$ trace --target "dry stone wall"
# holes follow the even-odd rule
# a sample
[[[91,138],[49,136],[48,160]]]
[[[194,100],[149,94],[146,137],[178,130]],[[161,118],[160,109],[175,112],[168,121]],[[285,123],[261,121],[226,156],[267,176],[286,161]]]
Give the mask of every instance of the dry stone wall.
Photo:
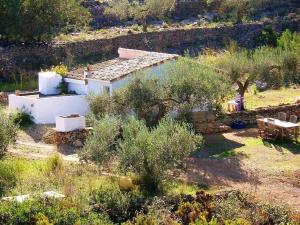
[[[44,136],[43,138],[43,142],[47,144],[66,145],[68,145],[76,147],[83,147],[84,144],[86,140],[92,129],[91,128],[88,128],[84,129],[75,131],[67,132],[58,132],[54,129],[49,130]]]
[[[283,112],[287,113],[287,119],[291,115],[296,115],[300,120],[300,103],[296,103],[296,104],[276,106],[277,107],[271,107],[259,108],[255,110],[244,111],[240,112],[227,113],[221,118],[216,118],[213,112],[194,112],[192,116],[194,127],[196,132],[205,134],[214,133],[222,133],[230,130],[230,125],[232,121],[237,120],[245,122],[247,125],[251,125],[256,124],[256,115],[260,115],[264,117],[268,117],[275,118],[277,117],[278,112]]]
[[[266,24],[258,23],[251,24],[243,24],[232,26],[224,26],[211,28],[178,29],[161,31],[126,35],[105,39],[98,39],[85,41],[71,42],[62,44],[18,45],[14,45],[3,48],[0,48],[0,53],[5,59],[5,63],[0,60],[1,67],[0,74],[0,79],[10,74],[15,73],[21,70],[30,71],[35,69],[38,70],[42,68],[63,62],[70,61],[75,62],[85,62],[91,60],[115,57],[119,47],[145,50],[160,51],[167,51],[168,48],[179,49],[183,46],[195,43],[205,47],[218,47],[223,46],[224,38],[230,38],[235,40],[243,47],[252,48],[257,45],[257,38]],[[276,29],[280,31],[284,28],[278,24],[273,24]],[[296,30],[300,30],[298,25]]]

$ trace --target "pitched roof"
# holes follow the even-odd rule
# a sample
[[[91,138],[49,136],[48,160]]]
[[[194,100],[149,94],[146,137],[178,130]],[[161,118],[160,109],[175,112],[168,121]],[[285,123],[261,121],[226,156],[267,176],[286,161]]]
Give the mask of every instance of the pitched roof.
[[[119,79],[125,76],[140,70],[148,67],[157,65],[158,64],[163,63],[168,60],[176,59],[179,55],[162,53],[152,52],[147,52],[136,50],[128,50],[131,51],[136,51],[144,54],[140,54],[135,57],[128,58],[124,58],[120,57],[107,61],[89,66],[91,70],[86,78],[89,79],[94,79],[108,81],[114,81]],[[67,76],[68,78],[79,79],[84,79],[84,71],[87,70],[83,67],[82,67],[69,72]]]

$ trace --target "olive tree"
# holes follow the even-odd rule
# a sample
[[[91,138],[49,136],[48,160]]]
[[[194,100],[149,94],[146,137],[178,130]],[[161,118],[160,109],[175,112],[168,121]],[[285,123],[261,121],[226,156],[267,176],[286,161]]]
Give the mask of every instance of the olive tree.
[[[0,158],[2,158],[6,154],[9,144],[11,144],[15,142],[16,141],[17,131],[18,129],[11,119],[2,113],[0,113]]]
[[[124,89],[114,92],[112,96],[105,95],[99,96],[93,96],[89,98],[89,103],[93,114],[98,118],[102,117],[105,113],[116,114],[121,114],[125,115],[131,112],[135,114],[137,118],[145,120],[148,126],[156,125],[166,115],[176,111],[178,115],[186,119],[190,113],[194,108],[218,109],[225,98],[231,92],[230,84],[226,76],[221,76],[213,70],[200,65],[191,59],[185,58],[181,58],[175,64],[170,64],[163,78],[158,77],[154,74],[137,74],[135,79],[132,80]]]
[[[196,150],[202,139],[201,136],[194,134],[186,123],[179,123],[169,118],[163,118],[156,128],[148,129],[144,122],[132,119],[128,123],[123,126],[123,139],[120,143],[118,149],[118,153],[120,161],[120,168],[126,172],[131,171],[141,176],[143,183],[148,190],[156,191],[160,184],[166,177],[168,171],[174,168],[190,155],[192,151]]]
[[[162,181],[167,178],[167,172],[182,163],[189,155],[193,151],[202,143],[202,137],[195,134],[187,123],[180,123],[168,118],[163,118],[155,128],[148,128],[144,121],[135,119],[134,117],[121,121],[120,119],[112,116],[105,116],[96,123],[92,133],[87,140],[86,144],[80,153],[81,159],[94,162],[100,166],[106,165],[111,162],[114,157],[118,159],[120,169],[125,172],[133,172],[141,177],[142,183],[148,190],[155,191],[158,189]]]
[[[111,117],[107,115],[102,119],[96,121],[93,127],[92,135],[89,136],[83,149],[79,153],[81,160],[88,161],[92,161],[99,165],[105,165],[115,154],[119,136],[120,134],[121,122],[119,118],[115,117]]]

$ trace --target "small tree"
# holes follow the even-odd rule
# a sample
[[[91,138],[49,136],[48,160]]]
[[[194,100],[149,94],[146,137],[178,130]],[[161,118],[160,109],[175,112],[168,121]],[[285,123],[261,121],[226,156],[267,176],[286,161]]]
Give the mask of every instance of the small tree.
[[[234,85],[235,83],[238,87],[237,91],[242,98],[244,98],[245,93],[250,85],[254,81],[257,76],[257,74],[253,72],[253,65],[252,61],[251,56],[247,51],[239,51],[241,52],[228,53],[228,55],[227,55],[221,59],[217,66],[221,68],[225,71],[225,76],[226,74]],[[244,109],[244,103],[242,102],[241,108]]]
[[[82,159],[92,161],[100,165],[105,165],[111,161],[116,155],[119,160],[119,167],[125,172],[133,172],[141,176],[143,183],[148,190],[156,191],[161,183],[167,176],[167,171],[176,167],[178,164],[183,162],[186,157],[199,146],[202,140],[201,136],[195,134],[186,123],[179,123],[169,118],[162,119],[156,128],[149,129],[143,121],[131,118],[121,126],[120,120],[114,117],[107,116],[96,122],[92,135],[88,139],[84,148],[80,154]]]
[[[156,191],[160,184],[166,177],[167,171],[175,167],[188,157],[191,152],[197,149],[197,147],[201,142],[202,138],[190,131],[190,127],[185,123],[178,123],[171,119],[167,118],[161,120],[157,127],[151,130],[147,128],[144,122],[132,119],[123,127],[123,139],[119,146],[119,150],[118,153],[120,161],[120,167],[125,171],[132,171],[140,175],[145,185],[148,190]]]
[[[16,125],[14,125],[13,121],[5,115],[4,116],[2,112],[0,115],[0,158],[2,158],[6,154],[9,144],[11,144],[15,142],[16,141],[17,131],[18,129]]]
[[[231,90],[226,76],[221,76],[213,70],[202,66],[191,59],[185,58],[181,58],[175,64],[171,64],[163,78],[158,78],[153,74],[136,75],[136,78],[129,83],[124,89],[114,92],[112,97],[106,96],[94,96],[89,98],[92,113],[98,118],[106,113],[121,114],[125,115],[129,112],[134,112],[138,118],[145,120],[148,126],[157,125],[161,118],[176,110],[180,116],[184,115],[188,116],[192,109],[199,107],[210,109],[217,109]],[[218,91],[215,90],[217,86]]]
[[[118,118],[106,116],[100,120],[95,122],[93,129],[92,135],[89,136],[83,149],[79,154],[81,159],[85,161],[93,161],[99,165],[103,165],[110,161],[112,156],[116,155],[116,146],[118,142],[119,134],[120,134],[121,122]]]

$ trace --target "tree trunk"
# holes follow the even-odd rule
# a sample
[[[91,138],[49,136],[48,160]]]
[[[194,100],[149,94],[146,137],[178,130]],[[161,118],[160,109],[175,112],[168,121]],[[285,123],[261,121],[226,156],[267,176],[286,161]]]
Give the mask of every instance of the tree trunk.
[[[247,90],[249,86],[249,81],[248,78],[244,84],[242,82],[238,81],[237,80],[237,84],[239,88],[238,87],[238,92],[241,97],[241,110],[243,111],[245,110],[244,97],[245,93]]]

